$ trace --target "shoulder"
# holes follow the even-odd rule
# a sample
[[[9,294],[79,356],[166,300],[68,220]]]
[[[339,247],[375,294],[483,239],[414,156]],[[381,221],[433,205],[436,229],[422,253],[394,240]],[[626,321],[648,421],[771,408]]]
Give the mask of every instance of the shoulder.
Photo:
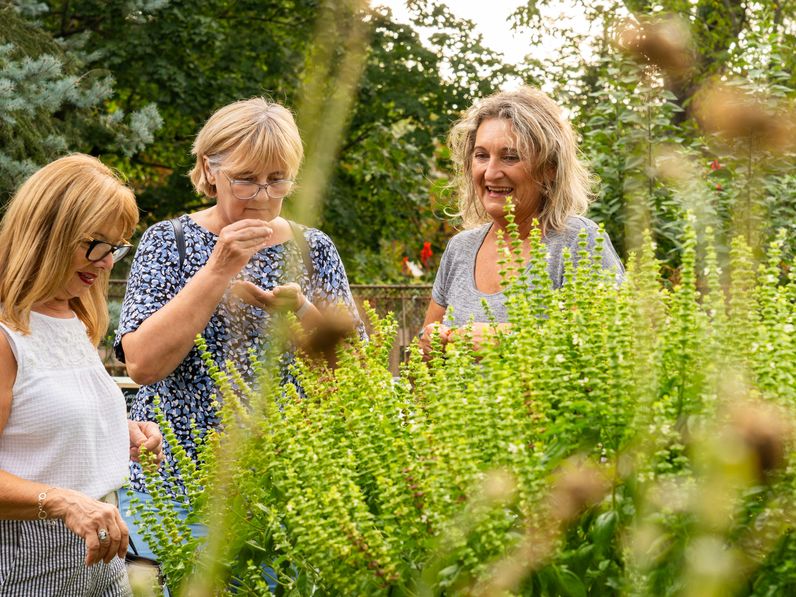
[[[568,216],[565,227],[565,232],[572,234],[578,235],[582,230],[586,230],[590,236],[594,233],[596,233],[599,227],[595,222],[581,215]]]
[[[332,239],[327,234],[320,230],[315,228],[309,227],[299,224],[293,224],[300,230],[309,249],[313,257],[332,255],[337,255],[337,249]]]
[[[581,233],[585,232],[587,238],[591,244],[597,236],[599,231],[599,226],[593,221],[583,216],[577,215],[567,217],[565,225],[562,229],[558,230],[550,231],[545,235],[545,240],[550,247],[558,244],[572,246],[577,246]]]
[[[174,243],[175,236],[174,229],[170,221],[166,220],[154,224],[144,231],[138,244],[138,251],[155,248],[159,249]]]
[[[484,236],[491,225],[487,223],[478,227],[469,229],[463,230],[454,235],[448,242],[446,250],[450,250],[463,249],[467,247],[476,247],[480,245]]]

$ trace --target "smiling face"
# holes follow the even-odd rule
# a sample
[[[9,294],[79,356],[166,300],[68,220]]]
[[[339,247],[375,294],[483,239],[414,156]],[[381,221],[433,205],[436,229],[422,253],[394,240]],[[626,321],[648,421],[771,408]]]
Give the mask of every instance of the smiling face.
[[[515,207],[516,221],[521,222],[538,216],[541,210],[541,200],[540,185],[531,175],[527,157],[519,154],[516,143],[516,138],[510,121],[502,118],[491,118],[483,121],[477,129],[471,164],[473,186],[487,214],[494,220],[500,222],[504,221],[504,207],[507,196],[511,196]]]

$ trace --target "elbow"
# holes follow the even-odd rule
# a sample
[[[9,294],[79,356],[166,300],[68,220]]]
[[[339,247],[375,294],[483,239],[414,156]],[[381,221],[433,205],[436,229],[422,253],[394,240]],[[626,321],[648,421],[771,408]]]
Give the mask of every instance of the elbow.
[[[150,385],[155,383],[166,377],[166,376],[147,363],[128,358],[127,363],[127,372],[129,377],[135,382],[140,385]]]
[[[163,379],[168,375],[169,371],[164,371],[163,362],[158,360],[151,352],[145,349],[141,344],[138,337],[134,334],[127,334],[121,338],[121,343],[128,376],[135,382],[140,385],[151,385]]]

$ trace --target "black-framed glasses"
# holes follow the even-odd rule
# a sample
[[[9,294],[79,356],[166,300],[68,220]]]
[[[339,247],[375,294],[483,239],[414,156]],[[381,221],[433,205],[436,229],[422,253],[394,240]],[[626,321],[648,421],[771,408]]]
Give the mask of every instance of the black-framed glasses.
[[[134,246],[128,243],[124,243],[117,245],[111,244],[106,241],[89,238],[84,241],[88,243],[88,247],[85,256],[88,261],[93,262],[99,262],[107,256],[111,254],[114,264],[124,258]]]
[[[249,200],[253,199],[259,194],[260,190],[265,190],[267,196],[272,199],[281,199],[288,195],[294,186],[294,181],[290,179],[285,179],[277,180],[262,184],[252,181],[234,179],[222,171],[229,182],[233,194],[237,199],[244,200]]]

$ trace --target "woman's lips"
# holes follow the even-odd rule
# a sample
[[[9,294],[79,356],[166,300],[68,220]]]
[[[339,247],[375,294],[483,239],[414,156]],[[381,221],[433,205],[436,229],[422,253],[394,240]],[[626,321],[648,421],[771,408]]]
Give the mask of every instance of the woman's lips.
[[[84,284],[89,286],[93,284],[97,277],[96,275],[85,272],[78,272],[78,276]]]

